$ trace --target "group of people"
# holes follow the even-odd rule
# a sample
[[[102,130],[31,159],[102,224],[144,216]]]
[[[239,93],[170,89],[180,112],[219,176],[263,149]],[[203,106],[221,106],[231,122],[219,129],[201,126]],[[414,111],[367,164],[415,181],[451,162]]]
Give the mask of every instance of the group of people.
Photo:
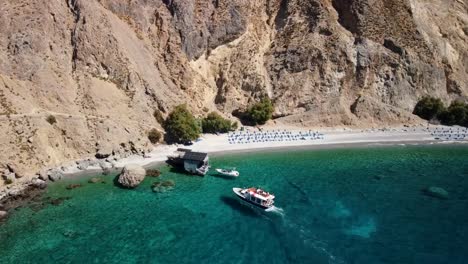
[[[432,136],[437,140],[463,140],[468,139],[468,128],[458,127],[454,128],[450,127],[452,128],[436,128],[432,130],[431,131],[431,136]]]
[[[304,131],[294,132],[286,130],[274,130],[268,131],[242,131],[232,132],[228,134],[228,140],[229,144],[243,144],[250,143],[273,142],[285,142],[289,141],[310,140],[318,140],[324,138],[324,134],[320,133],[317,131],[308,130],[310,131]]]

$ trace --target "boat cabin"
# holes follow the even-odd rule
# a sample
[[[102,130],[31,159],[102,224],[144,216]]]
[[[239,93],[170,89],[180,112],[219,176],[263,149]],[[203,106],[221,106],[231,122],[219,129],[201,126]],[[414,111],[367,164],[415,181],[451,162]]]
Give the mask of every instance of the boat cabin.
[[[260,189],[254,188],[248,188],[246,194],[246,198],[251,201],[257,204],[259,204],[263,206],[269,206],[273,204],[273,200],[275,196],[271,194]]]
[[[195,174],[204,175],[208,172],[209,166],[209,160],[208,153],[200,152],[195,152],[188,149],[179,148],[173,156],[168,157],[171,164],[177,166],[183,167],[185,171],[191,173]]]

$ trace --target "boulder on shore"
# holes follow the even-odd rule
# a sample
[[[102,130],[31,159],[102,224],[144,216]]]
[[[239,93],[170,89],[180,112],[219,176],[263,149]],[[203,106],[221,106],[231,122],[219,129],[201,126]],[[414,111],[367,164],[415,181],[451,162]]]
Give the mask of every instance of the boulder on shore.
[[[144,179],[146,174],[146,171],[142,166],[134,164],[129,164],[124,167],[118,179],[119,184],[120,184],[125,187],[130,188],[134,188],[138,186]]]
[[[56,181],[62,179],[63,175],[63,172],[61,170],[55,169],[54,170],[50,170],[48,173],[48,176],[51,181]]]
[[[0,211],[0,220],[5,219],[8,215],[9,214],[5,211]]]
[[[31,182],[31,186],[36,187],[34,188],[45,189],[47,186],[47,182],[38,178],[37,179],[33,179]]]
[[[422,192],[428,196],[441,199],[448,199],[449,197],[449,193],[444,189],[440,187],[436,187],[432,186],[432,187],[427,188]]]

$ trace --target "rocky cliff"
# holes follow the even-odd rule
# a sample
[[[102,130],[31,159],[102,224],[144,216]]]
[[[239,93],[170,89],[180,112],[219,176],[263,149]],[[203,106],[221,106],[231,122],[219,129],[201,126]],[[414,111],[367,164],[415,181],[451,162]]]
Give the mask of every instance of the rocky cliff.
[[[203,114],[203,109],[217,110],[228,116],[263,96],[269,96],[275,104],[275,117],[278,121],[306,126],[362,126],[419,122],[410,114],[419,97],[428,94],[449,100],[466,96],[468,92],[468,3],[462,0],[237,0],[73,0],[37,1],[15,0],[0,3],[0,158],[0,171],[9,172],[13,167],[18,178],[44,166],[53,166],[64,161],[101,153],[115,153],[142,152],[151,148],[146,135],[151,128],[162,129],[152,115],[156,108],[166,115],[175,105],[186,102],[196,114]],[[50,124],[45,119],[52,114],[58,122]]]

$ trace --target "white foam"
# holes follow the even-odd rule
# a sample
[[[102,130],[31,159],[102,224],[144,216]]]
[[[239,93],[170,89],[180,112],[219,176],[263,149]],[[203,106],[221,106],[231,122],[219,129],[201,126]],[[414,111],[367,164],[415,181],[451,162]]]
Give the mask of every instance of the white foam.
[[[281,208],[274,206],[271,207],[264,210],[267,212],[272,212],[278,214],[282,216],[284,216],[284,210]]]

